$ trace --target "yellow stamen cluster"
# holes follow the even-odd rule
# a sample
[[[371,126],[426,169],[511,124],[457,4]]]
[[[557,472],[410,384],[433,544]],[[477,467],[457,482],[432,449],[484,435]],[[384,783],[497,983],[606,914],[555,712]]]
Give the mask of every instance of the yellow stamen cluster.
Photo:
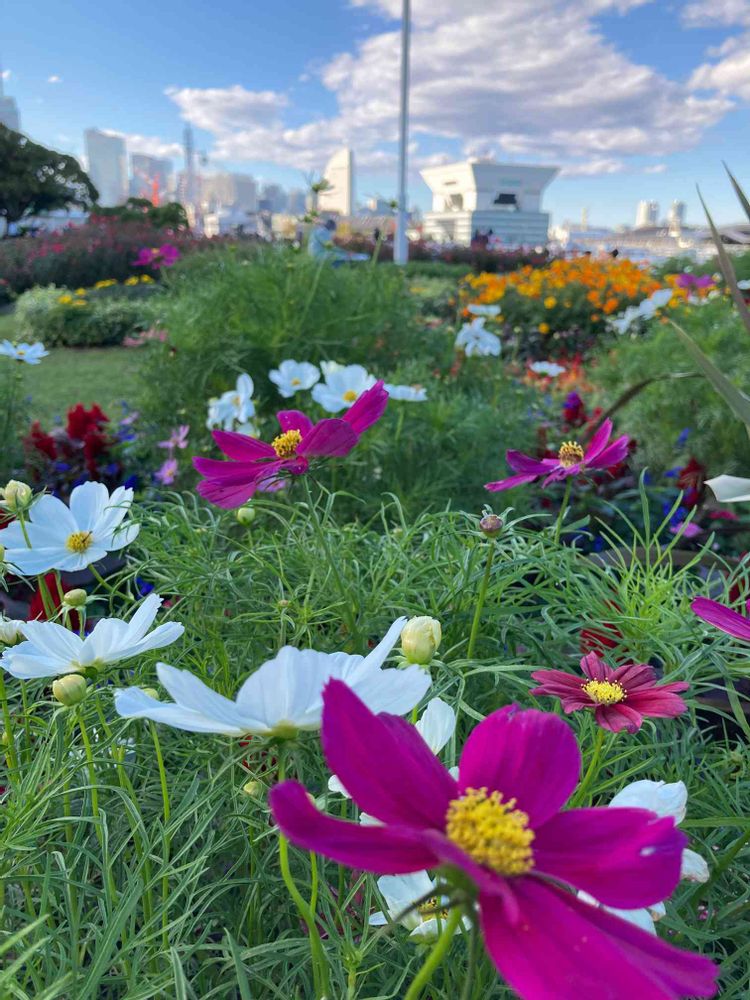
[[[442,906],[441,900],[437,897],[431,897],[417,907],[418,913],[425,919],[429,919],[435,917],[441,920],[447,919],[449,913],[448,908]]]
[[[349,402],[354,402],[357,398],[358,394],[353,390],[350,389],[344,392],[343,397],[344,401]]]
[[[293,458],[296,454],[296,450],[300,443],[302,436],[299,430],[294,429],[285,432],[277,436],[272,442],[272,446],[279,459],[286,459]]]
[[[625,690],[619,682],[591,680],[583,685],[583,689],[596,704],[609,705],[616,704],[625,700],[627,694]]]
[[[488,793],[487,787],[477,789],[467,788],[461,797],[450,802],[446,816],[446,836],[476,861],[505,876],[526,874],[534,865],[533,852],[531,846],[536,833],[528,827],[529,818],[527,814],[515,808],[516,799],[512,798],[507,802],[503,802],[502,793],[495,791]]]
[[[569,468],[582,462],[584,458],[584,450],[578,442],[570,441],[566,441],[561,446],[558,453],[558,462],[565,468]]]
[[[82,554],[88,550],[93,543],[93,535],[91,531],[76,531],[69,536],[66,542],[66,547],[72,552],[78,554]]]

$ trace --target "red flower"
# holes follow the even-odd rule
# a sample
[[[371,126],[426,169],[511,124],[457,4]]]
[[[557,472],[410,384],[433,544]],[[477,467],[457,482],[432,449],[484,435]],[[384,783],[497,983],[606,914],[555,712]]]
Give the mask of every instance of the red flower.
[[[91,430],[99,430],[103,424],[108,423],[109,419],[97,404],[93,404],[88,411],[83,404],[78,403],[68,411],[67,417],[66,432],[71,439],[84,440],[87,432]]]
[[[34,421],[31,426],[29,433],[23,440],[23,446],[28,451],[35,450],[47,456],[49,459],[54,460],[57,456],[57,447],[53,437],[41,429],[40,421]]]
[[[677,480],[677,487],[685,492],[681,503],[688,508],[694,508],[703,498],[705,477],[707,471],[706,467],[691,456],[688,462],[679,472]]]
[[[632,733],[640,729],[644,717],[667,718],[675,717],[686,711],[687,706],[679,694],[688,689],[689,684],[685,682],[657,684],[655,671],[648,665],[631,663],[612,669],[593,652],[582,658],[581,663],[584,679],[561,670],[538,670],[530,676],[541,685],[530,692],[535,695],[548,695],[560,698],[565,713],[593,707],[596,721],[603,728],[616,733],[624,729]]]

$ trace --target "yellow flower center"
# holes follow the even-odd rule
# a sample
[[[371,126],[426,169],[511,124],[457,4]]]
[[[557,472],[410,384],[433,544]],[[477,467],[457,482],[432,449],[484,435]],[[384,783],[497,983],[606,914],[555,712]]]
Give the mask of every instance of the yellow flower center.
[[[562,444],[558,453],[558,461],[563,468],[569,468],[582,462],[584,458],[584,451],[579,443],[572,441],[567,441]]]
[[[78,554],[82,554],[88,550],[93,543],[93,535],[91,531],[78,531],[71,534],[66,541],[66,547],[72,552]]]
[[[301,380],[299,378],[295,377],[291,379],[291,385],[296,386],[300,385],[301,384]]]
[[[287,459],[296,456],[296,450],[300,443],[302,436],[299,430],[294,429],[285,432],[277,436],[272,442],[272,446],[276,453],[279,459]]]
[[[512,798],[507,802],[502,802],[502,793],[495,791],[488,793],[487,787],[477,789],[467,788],[461,797],[450,802],[446,816],[446,836],[476,861],[505,876],[526,874],[534,865],[533,853],[530,846],[536,834],[528,826],[529,819],[527,814],[515,808],[516,799]]]
[[[609,705],[616,704],[626,699],[626,691],[619,682],[591,680],[583,685],[583,689],[595,703],[603,705]]]
[[[354,402],[357,398],[358,395],[355,391],[350,389],[343,393],[343,397],[344,401],[349,402]]]
[[[431,897],[417,907],[417,912],[426,920],[433,918],[437,918],[441,920],[446,920],[449,912],[447,907],[442,906],[441,900],[437,897]]]

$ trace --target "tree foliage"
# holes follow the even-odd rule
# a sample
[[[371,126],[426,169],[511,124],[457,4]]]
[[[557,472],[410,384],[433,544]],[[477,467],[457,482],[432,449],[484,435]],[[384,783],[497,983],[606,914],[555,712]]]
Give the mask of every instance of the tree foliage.
[[[106,218],[115,218],[122,221],[145,221],[157,228],[189,229],[189,222],[184,208],[179,202],[171,202],[161,205],[153,205],[148,199],[137,197],[130,197],[124,204],[110,207],[95,206],[95,215]]]
[[[20,133],[0,125],[0,215],[8,225],[34,215],[71,206],[89,208],[97,200],[98,192],[88,176],[74,157],[44,147]]]

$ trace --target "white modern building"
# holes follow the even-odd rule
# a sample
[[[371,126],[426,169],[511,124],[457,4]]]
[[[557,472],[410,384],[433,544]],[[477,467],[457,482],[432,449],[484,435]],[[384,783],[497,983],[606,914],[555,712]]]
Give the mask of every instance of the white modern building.
[[[0,123],[11,130],[20,131],[20,118],[16,102],[13,97],[4,95],[3,80],[2,72],[0,72]]]
[[[344,148],[333,154],[325,168],[323,176],[330,186],[327,190],[320,192],[318,199],[318,210],[323,213],[334,213],[344,216],[351,216],[354,212],[354,156],[352,150]]]
[[[108,134],[97,129],[93,128],[85,130],[84,135],[88,173],[99,194],[99,205],[107,207],[121,204],[127,199],[129,188],[126,155],[126,144],[122,137]]]
[[[559,171],[558,167],[499,163],[485,160],[469,160],[425,169],[420,174],[432,192],[432,210],[424,214],[423,233],[426,239],[468,245],[476,235],[493,236],[503,244],[512,246],[545,244],[548,238],[549,214],[541,210],[542,193]]]
[[[641,228],[657,226],[659,217],[659,205],[657,201],[641,200],[637,205],[635,228]]]

